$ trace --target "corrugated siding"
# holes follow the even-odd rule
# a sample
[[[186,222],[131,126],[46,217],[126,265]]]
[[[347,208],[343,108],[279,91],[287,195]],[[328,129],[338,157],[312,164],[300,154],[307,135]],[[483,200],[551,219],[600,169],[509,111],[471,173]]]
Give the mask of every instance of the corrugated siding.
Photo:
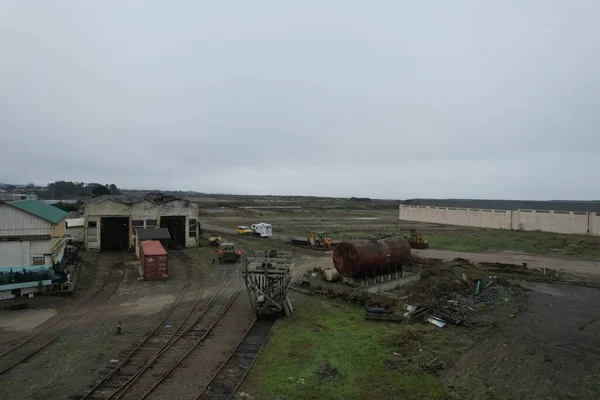
[[[26,241],[25,242],[13,241],[8,242],[0,242],[0,267],[7,266],[22,266],[31,264],[30,259],[30,243]]]
[[[24,266],[33,265],[33,257],[41,257],[50,252],[51,240],[42,240],[40,241],[14,241],[0,242],[0,267]],[[52,266],[52,256],[45,256],[45,265]]]
[[[4,204],[0,204],[0,236],[20,236],[43,235],[51,235],[52,230],[51,223],[47,221],[18,209]]]

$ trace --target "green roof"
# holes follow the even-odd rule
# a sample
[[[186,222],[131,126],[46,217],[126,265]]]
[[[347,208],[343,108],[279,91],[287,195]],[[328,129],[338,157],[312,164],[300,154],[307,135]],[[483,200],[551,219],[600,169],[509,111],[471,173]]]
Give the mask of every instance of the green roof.
[[[55,224],[59,222],[64,218],[68,216],[68,213],[58,208],[39,200],[19,200],[10,202],[8,204],[21,210],[34,215]]]

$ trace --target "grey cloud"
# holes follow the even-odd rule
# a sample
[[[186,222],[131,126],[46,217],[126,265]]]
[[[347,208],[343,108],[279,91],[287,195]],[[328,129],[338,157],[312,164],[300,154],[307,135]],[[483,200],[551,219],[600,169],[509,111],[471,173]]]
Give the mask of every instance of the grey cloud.
[[[521,1],[487,2],[463,0],[450,5],[443,2],[379,2],[370,6],[363,2],[255,2],[219,3],[180,1],[175,4],[153,1],[79,3],[70,1],[5,3],[0,14],[0,133],[0,181],[45,183],[58,179],[114,182],[122,187],[180,189],[219,192],[301,194],[397,198],[414,197],[460,197],[541,199],[564,198],[581,199],[600,198],[600,177],[597,166],[600,144],[597,133],[600,122],[600,31],[595,20],[600,10],[600,2]]]

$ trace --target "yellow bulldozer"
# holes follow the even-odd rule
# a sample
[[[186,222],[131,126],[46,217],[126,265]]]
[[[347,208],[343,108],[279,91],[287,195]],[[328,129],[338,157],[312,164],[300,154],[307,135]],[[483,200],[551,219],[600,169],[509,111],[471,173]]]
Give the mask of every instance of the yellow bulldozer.
[[[418,233],[417,233],[415,229],[410,229],[410,237],[407,238],[407,237],[403,235],[408,241],[411,248],[420,249],[424,249],[428,248],[428,241],[423,238],[422,234]]]

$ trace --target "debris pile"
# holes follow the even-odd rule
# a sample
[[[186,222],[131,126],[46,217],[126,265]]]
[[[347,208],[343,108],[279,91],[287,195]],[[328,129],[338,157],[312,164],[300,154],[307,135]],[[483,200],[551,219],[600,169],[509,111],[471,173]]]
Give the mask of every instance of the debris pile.
[[[496,306],[500,303],[509,301],[517,292],[516,286],[511,284],[504,278],[490,275],[481,277],[485,272],[510,269],[512,273],[530,274],[534,273],[524,265],[520,266],[504,264],[474,264],[468,260],[462,259],[455,259],[449,265],[435,266],[427,269],[421,275],[422,279],[412,286],[406,300],[412,307],[405,312],[405,317],[412,322],[418,320],[431,323],[441,328],[447,324],[462,325],[467,319],[467,314]],[[475,277],[469,277],[470,273]]]
[[[492,307],[503,301],[509,301],[511,297],[515,295],[515,287],[502,278],[491,277],[488,283],[480,287],[484,288],[476,295],[467,296],[459,294],[454,294],[452,299],[446,300],[450,308],[463,315],[469,312],[479,311],[486,308]]]
[[[303,277],[313,277],[324,272],[323,271],[320,267],[315,267],[304,272]]]
[[[456,259],[449,263],[429,262],[421,260],[423,264],[428,263],[429,267],[421,273],[421,279],[406,288],[406,295],[400,298],[403,302],[402,306],[390,307],[383,310],[367,310],[365,319],[400,322],[426,322],[442,328],[448,324],[463,325],[467,319],[469,313],[480,311],[510,300],[518,291],[517,287],[509,283],[505,278],[489,275],[490,271],[509,270],[513,273],[522,274],[536,274],[524,265],[494,264],[476,264],[464,259]]]

